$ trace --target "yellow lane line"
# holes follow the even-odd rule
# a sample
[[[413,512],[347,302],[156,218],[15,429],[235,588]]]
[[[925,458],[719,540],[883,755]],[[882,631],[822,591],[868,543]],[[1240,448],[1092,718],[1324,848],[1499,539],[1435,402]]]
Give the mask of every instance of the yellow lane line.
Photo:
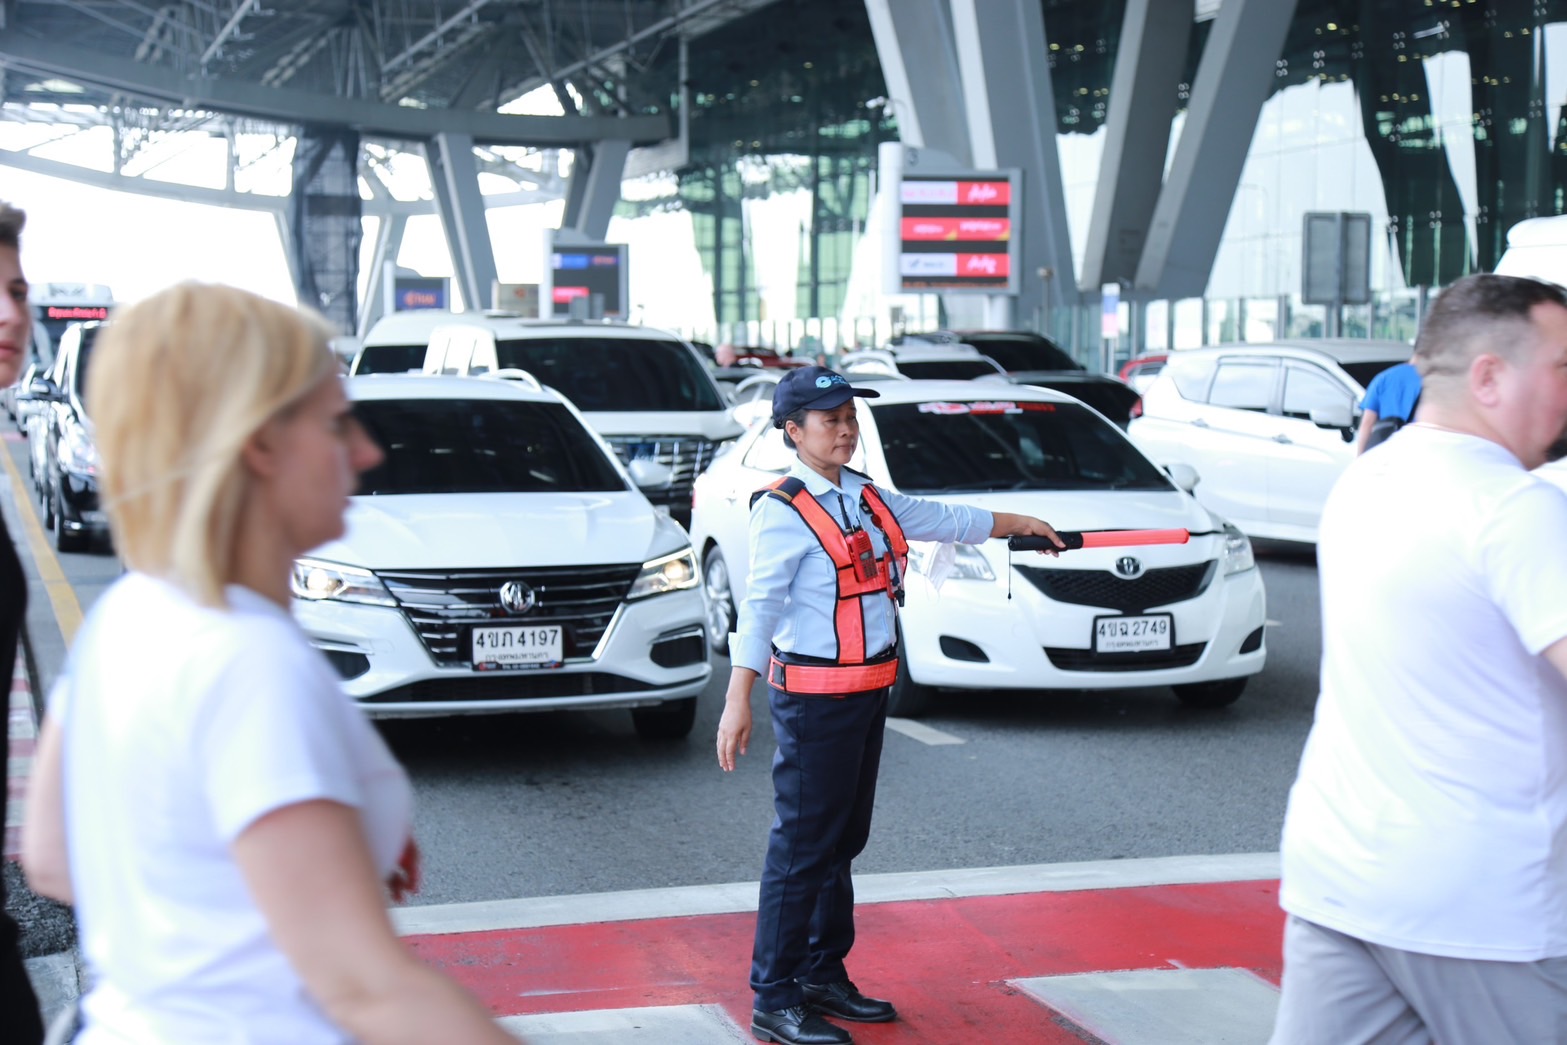
[[[70,644],[82,621],[82,610],[71,585],[64,575],[59,562],[48,542],[36,515],[27,503],[26,485],[8,449],[0,446],[0,453],[16,493],[23,529],[47,596],[66,644]]]

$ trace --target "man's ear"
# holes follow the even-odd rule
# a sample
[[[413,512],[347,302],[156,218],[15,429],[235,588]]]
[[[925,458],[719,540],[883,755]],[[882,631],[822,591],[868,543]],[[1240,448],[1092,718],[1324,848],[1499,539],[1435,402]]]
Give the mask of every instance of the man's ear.
[[[1500,402],[1502,381],[1506,364],[1500,356],[1492,353],[1482,353],[1474,358],[1469,366],[1468,378],[1470,389],[1477,402],[1486,407],[1497,407]]]

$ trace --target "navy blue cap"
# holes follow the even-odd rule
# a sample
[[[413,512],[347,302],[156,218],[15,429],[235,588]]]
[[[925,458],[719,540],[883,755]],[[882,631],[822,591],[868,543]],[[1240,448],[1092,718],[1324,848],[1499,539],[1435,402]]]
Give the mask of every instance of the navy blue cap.
[[[784,418],[800,409],[831,410],[855,397],[876,398],[881,394],[871,389],[852,387],[843,375],[825,367],[813,365],[789,370],[777,384],[772,398],[774,427],[783,428]]]

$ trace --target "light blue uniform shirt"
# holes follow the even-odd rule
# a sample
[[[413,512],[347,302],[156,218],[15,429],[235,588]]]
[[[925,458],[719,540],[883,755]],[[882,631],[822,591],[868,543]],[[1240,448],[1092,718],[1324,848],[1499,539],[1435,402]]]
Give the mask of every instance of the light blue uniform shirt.
[[[770,494],[761,498],[751,511],[749,537],[750,573],[747,595],[739,610],[736,641],[731,644],[731,663],[766,675],[772,647],[795,654],[830,659],[838,657],[834,618],[837,596],[836,571],[824,548],[796,509]],[[995,523],[991,511],[918,499],[877,488],[908,539],[976,544],[988,539]],[[844,468],[838,487],[799,461],[789,470],[843,529],[844,519],[867,530],[878,559],[889,551],[886,537],[860,509],[860,495],[868,481]],[[865,623],[865,650],[868,658],[894,645],[896,604],[880,590],[860,597]]]

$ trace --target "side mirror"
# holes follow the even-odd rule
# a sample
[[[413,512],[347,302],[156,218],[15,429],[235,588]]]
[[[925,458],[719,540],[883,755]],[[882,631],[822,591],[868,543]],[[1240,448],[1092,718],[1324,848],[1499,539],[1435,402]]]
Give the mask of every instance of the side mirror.
[[[627,463],[627,470],[638,489],[661,489],[669,486],[673,478],[674,470],[671,466],[645,458],[636,458]]]
[[[1196,468],[1183,463],[1173,463],[1165,466],[1166,471],[1174,483],[1185,492],[1191,493],[1201,480]]]
[[[1351,405],[1345,404],[1312,408],[1309,414],[1311,422],[1320,427],[1342,429],[1348,429],[1353,427],[1354,421]]]

